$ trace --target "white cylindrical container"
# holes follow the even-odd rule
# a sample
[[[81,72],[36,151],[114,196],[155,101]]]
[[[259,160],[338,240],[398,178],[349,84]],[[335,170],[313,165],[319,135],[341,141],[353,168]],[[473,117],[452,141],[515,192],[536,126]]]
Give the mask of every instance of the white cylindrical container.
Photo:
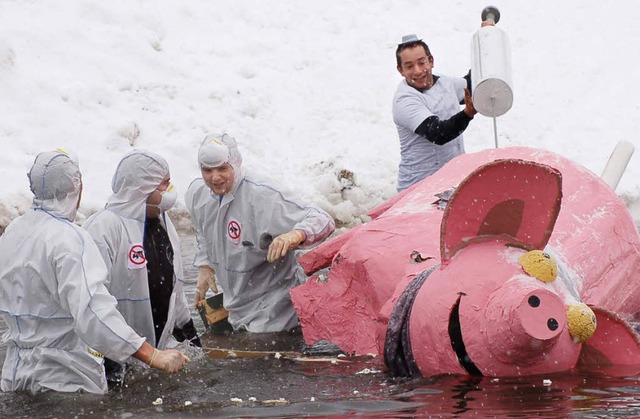
[[[506,33],[496,26],[484,26],[477,31],[472,38],[471,47],[472,62],[471,75],[474,106],[480,114],[490,117],[495,117],[503,115],[511,108],[513,101],[513,93],[511,75],[511,60],[509,42]]]

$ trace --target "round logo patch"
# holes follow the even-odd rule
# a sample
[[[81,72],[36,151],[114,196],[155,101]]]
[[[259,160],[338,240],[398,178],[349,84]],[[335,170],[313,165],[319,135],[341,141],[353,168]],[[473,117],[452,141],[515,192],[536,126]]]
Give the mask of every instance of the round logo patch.
[[[144,252],[144,246],[137,244],[130,248],[128,256],[130,265],[137,266],[142,266],[147,262]]]
[[[237,221],[233,220],[228,223],[227,230],[228,235],[230,239],[235,240],[239,239],[241,235],[241,227]]]

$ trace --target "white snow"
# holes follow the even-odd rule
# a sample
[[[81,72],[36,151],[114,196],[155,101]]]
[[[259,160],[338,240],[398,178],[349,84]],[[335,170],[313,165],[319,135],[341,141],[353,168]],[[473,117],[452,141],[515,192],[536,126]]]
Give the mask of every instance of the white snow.
[[[196,148],[207,133],[226,131],[238,140],[245,166],[266,173],[321,206],[348,227],[364,220],[363,213],[394,194],[400,146],[391,116],[391,98],[401,77],[396,70],[394,50],[403,34],[416,33],[427,41],[435,58],[435,73],[462,77],[470,67],[470,39],[480,25],[480,11],[490,3],[476,0],[392,1],[298,1],[138,0],[84,1],[0,0],[0,175],[0,228],[29,207],[31,198],[26,175],[37,152],[62,147],[78,154],[85,184],[80,220],[103,206],[110,192],[110,179],[120,157],[135,147],[160,152],[170,163],[173,181],[181,193],[178,210],[183,206],[182,195],[199,172],[196,162]],[[555,151],[600,174],[618,140],[628,140],[640,149],[637,129],[640,118],[638,67],[640,60],[640,3],[632,0],[601,2],[579,0],[531,1],[495,1],[503,16],[497,25],[510,36],[515,106],[497,121],[500,146],[526,145]],[[627,201],[636,221],[640,220],[640,153],[637,149],[616,191]],[[478,115],[465,133],[467,152],[494,147],[492,119]]]

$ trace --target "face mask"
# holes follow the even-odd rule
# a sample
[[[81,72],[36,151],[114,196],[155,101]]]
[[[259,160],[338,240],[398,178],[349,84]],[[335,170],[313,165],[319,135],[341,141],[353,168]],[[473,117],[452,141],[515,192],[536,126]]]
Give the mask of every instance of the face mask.
[[[177,200],[178,195],[177,194],[177,189],[171,183],[166,190],[160,193],[162,194],[160,203],[158,204],[158,208],[161,213],[167,211],[172,208],[175,204]]]

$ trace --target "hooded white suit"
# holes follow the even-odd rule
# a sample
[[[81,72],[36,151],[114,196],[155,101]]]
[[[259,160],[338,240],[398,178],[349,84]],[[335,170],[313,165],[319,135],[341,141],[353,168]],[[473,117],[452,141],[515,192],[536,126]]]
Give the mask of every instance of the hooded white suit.
[[[216,272],[218,284],[223,292],[223,305],[229,312],[228,320],[234,329],[246,329],[252,332],[276,332],[290,329],[298,325],[298,319],[290,299],[289,289],[307,280],[292,251],[271,264],[266,261],[268,247],[272,239],[279,235],[295,229],[304,231],[306,238],[302,246],[307,247],[322,241],[335,229],[333,219],[324,211],[312,205],[300,203],[271,184],[251,176],[244,176],[241,171],[241,157],[232,138],[225,134],[217,143],[222,142],[228,149],[222,149],[222,161],[207,164],[214,168],[218,163],[228,162],[234,168],[234,183],[232,189],[221,197],[213,194],[201,177],[192,182],[185,196],[185,202],[197,231],[198,251],[195,258],[194,266],[211,266]],[[205,147],[200,147],[199,158],[201,164],[203,154],[207,154]]]
[[[114,360],[123,361],[138,350],[144,342],[126,323],[116,308],[116,301],[108,292],[104,285],[107,272],[99,252],[89,235],[73,223],[81,187],[80,173],[76,162],[63,152],[45,152],[38,155],[29,174],[34,199],[31,210],[13,221],[0,238],[0,312],[9,328],[2,338],[7,344],[7,351],[2,373],[1,387],[3,391],[28,390],[34,392],[46,390],[69,391],[83,390],[94,393],[105,393],[107,389],[102,354]]]
[[[143,244],[146,214],[146,201],[149,195],[158,188],[161,182],[169,176],[169,166],[160,155],[146,151],[133,151],[123,158],[117,168],[112,180],[113,194],[109,197],[105,208],[88,219],[83,226],[92,236],[100,251],[109,271],[107,287],[118,302],[118,308],[129,325],[155,348],[156,340]],[[167,320],[162,334],[158,340],[157,349],[172,348],[176,343],[172,336],[174,327],[182,328],[191,318],[183,288],[184,280],[179,237],[169,217],[164,213],[159,217],[169,236],[174,254],[173,260],[174,280]]]

